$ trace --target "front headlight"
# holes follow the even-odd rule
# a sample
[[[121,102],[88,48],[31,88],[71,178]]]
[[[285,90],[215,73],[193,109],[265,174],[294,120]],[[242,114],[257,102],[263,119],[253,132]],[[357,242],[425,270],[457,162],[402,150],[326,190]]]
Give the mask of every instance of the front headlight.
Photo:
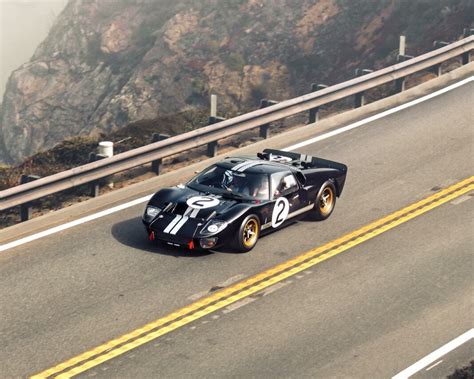
[[[161,211],[161,209],[157,207],[153,206],[147,206],[146,210],[144,215],[145,219],[149,221],[155,218]]]
[[[219,220],[211,220],[201,229],[200,234],[201,235],[205,236],[215,234],[225,229],[228,225],[229,224],[225,221]]]

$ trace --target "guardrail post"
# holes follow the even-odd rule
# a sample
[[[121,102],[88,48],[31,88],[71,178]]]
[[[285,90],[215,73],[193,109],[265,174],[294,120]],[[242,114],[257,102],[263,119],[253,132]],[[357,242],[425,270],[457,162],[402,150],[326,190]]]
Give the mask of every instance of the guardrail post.
[[[355,94],[355,99],[354,106],[355,108],[362,107],[364,104],[365,106],[365,99],[364,92],[360,92],[360,93]]]
[[[21,222],[27,221],[31,218],[32,214],[32,204],[33,203],[30,202],[20,205],[20,218]],[[20,185],[28,183],[38,179],[40,179],[40,177],[35,175],[21,175],[20,180]]]
[[[470,61],[470,51],[466,51],[461,55],[462,61],[462,65],[465,65],[469,63]],[[466,38],[470,36],[474,35],[474,28],[464,28],[463,31],[463,38]]]
[[[262,138],[267,139],[269,136],[269,130],[270,124],[266,123],[268,124],[261,125],[259,129],[259,136]],[[259,108],[261,109],[269,106],[268,101],[268,99],[261,99]]]
[[[442,71],[441,64],[437,64],[433,66],[428,70],[434,74],[439,77],[442,73]]]
[[[400,35],[399,42],[399,52],[397,56],[397,62],[402,62],[412,58],[414,57],[406,54],[406,36],[402,35]]]
[[[441,65],[442,64],[438,64],[432,67],[431,67],[429,71],[433,73],[437,76],[439,76],[442,74]],[[434,41],[433,43],[433,47],[436,49],[446,46],[450,44],[449,42],[441,41]]]
[[[398,92],[403,92],[405,89],[406,78],[404,77],[403,77],[395,80],[395,85],[397,93]]]
[[[354,104],[355,108],[361,107],[361,106],[365,105],[365,96],[363,91],[356,94],[355,95],[355,100]],[[356,77],[362,76],[373,72],[373,70],[368,69],[364,69],[356,68],[355,73]]]
[[[462,61],[462,65],[465,65],[469,63],[470,61],[470,51],[466,51],[461,55]],[[463,31],[463,38],[466,38],[470,36],[474,35],[474,28],[464,28]]]
[[[97,197],[99,196],[100,188],[100,180],[95,180],[90,183],[90,196],[93,197]],[[107,156],[101,154],[91,153],[89,155],[89,163],[90,163],[103,159],[107,158]]]
[[[406,36],[402,35],[400,35],[399,40],[399,55],[405,55],[406,41]]]
[[[470,51],[469,51],[462,53],[462,65],[465,65],[469,63],[470,61]]]
[[[319,113],[320,107],[316,107],[309,110],[309,115],[308,122],[309,124],[316,123],[319,119]],[[315,92],[317,91],[328,87],[327,85],[321,84],[312,83],[311,88],[311,92]]]
[[[151,170],[157,175],[159,175],[162,169],[162,159],[158,159],[153,161],[152,160]],[[154,133],[152,135],[152,143],[158,142],[166,139],[170,137],[170,136],[166,134]]]
[[[210,117],[216,117],[217,115],[217,95],[213,94],[211,94],[211,102]]]
[[[212,158],[213,157],[217,156],[218,148],[218,143],[219,142],[215,141],[210,143],[207,145],[207,156]]]
[[[265,139],[269,138],[270,132],[269,134],[270,123],[266,123],[268,124],[261,125],[259,129],[259,137]],[[260,105],[260,109],[265,108],[272,105],[278,104],[278,101],[271,100],[265,99],[261,99]]]
[[[108,158],[113,156],[114,154],[114,143],[110,141],[103,141],[98,143],[98,155],[103,156]],[[113,181],[113,177],[111,174],[105,181],[104,179],[104,184],[106,184],[109,188],[113,189],[114,185]]]
[[[207,144],[207,156],[209,157],[213,157],[217,156],[218,148],[218,141],[214,141]],[[225,118],[221,117],[214,116],[210,116],[208,120],[208,125],[210,125],[226,120]]]

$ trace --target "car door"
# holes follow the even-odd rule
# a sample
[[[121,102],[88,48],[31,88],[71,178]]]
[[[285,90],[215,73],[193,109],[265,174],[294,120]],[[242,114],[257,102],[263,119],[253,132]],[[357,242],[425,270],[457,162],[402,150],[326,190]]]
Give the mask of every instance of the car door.
[[[300,196],[300,186],[292,172],[288,171],[289,172],[281,172],[273,174],[271,178],[271,195],[274,202],[274,205],[272,213],[272,227],[277,228],[293,217],[304,205]]]

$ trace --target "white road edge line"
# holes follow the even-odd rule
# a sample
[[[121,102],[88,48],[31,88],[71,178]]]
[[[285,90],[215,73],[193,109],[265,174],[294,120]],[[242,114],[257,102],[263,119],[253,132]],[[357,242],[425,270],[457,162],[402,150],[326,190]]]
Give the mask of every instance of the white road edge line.
[[[153,195],[147,195],[147,196],[140,198],[100,212],[90,215],[44,231],[38,233],[0,246],[0,252],[7,250],[32,241],[42,238],[79,225],[105,216],[125,209],[142,203],[148,201]]]
[[[382,112],[367,118],[346,126],[308,140],[291,146],[282,150],[289,151],[294,150],[337,135],[356,128],[405,109],[423,102],[457,88],[474,80],[474,75],[442,89],[422,97],[412,101]]]
[[[474,327],[463,334],[454,339],[426,356],[398,374],[392,377],[392,379],[405,379],[420,371],[427,366],[438,359],[465,343],[474,338]]]
[[[474,76],[470,77],[427,95],[417,99],[380,113],[338,129],[283,149],[285,151],[291,151],[323,140],[337,135],[356,128],[379,119],[418,104],[455,89],[474,80]],[[148,201],[153,194],[134,200],[112,208],[64,224],[12,242],[0,245],[0,252],[4,251],[65,230],[76,226],[117,212],[122,210],[142,203]]]

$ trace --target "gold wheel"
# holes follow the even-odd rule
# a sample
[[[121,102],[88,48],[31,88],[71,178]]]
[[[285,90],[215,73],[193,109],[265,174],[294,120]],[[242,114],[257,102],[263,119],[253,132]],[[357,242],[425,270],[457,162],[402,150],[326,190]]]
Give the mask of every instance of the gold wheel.
[[[321,215],[326,216],[330,214],[332,210],[334,203],[334,192],[331,186],[328,186],[324,188],[323,192],[320,197],[319,202],[319,207]]]
[[[243,227],[242,241],[245,248],[249,249],[253,247],[256,243],[258,238],[258,232],[259,234],[258,228],[259,228],[257,219],[251,218],[245,223],[244,229]]]

